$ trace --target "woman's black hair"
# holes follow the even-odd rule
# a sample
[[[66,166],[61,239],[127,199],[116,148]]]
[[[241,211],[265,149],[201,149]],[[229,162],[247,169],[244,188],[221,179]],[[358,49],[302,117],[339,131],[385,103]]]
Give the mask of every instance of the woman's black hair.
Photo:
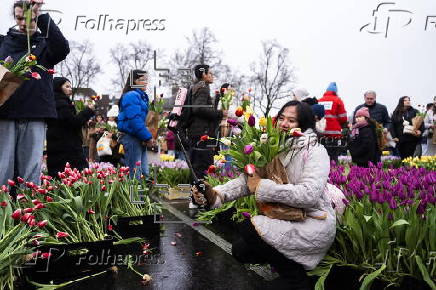
[[[277,115],[277,119],[282,114],[287,107],[295,106],[296,107],[297,115],[297,120],[299,127],[302,131],[303,132],[307,130],[307,129],[311,129],[315,130],[316,123],[312,108],[307,104],[303,102],[302,102],[294,100],[287,102],[280,110]]]
[[[209,65],[202,64],[200,65],[196,65],[194,68],[194,74],[197,79],[197,80],[201,80],[203,76],[203,74],[208,74],[209,70]]]
[[[125,85],[123,89],[122,94],[124,94],[134,89],[133,87],[132,89],[132,85],[134,85],[134,81],[138,80],[139,78],[143,76],[147,73],[145,70],[140,70],[136,69],[132,71],[131,72],[128,77]],[[132,76],[132,80],[131,78]]]
[[[118,105],[121,110],[121,102],[124,94],[135,89],[136,88],[132,88],[132,85],[134,85],[134,81],[138,80],[138,79],[148,73],[146,72],[148,71],[135,69],[136,70],[132,70],[128,77],[126,81],[126,83],[122,91],[122,94],[118,102]],[[132,76],[132,80],[131,78]]]
[[[398,120],[402,119],[404,112],[405,112],[404,101],[407,98],[411,99],[410,98],[409,96],[404,96],[400,98],[398,103],[392,115],[393,119]]]
[[[15,19],[15,8],[18,7],[24,9],[24,7],[30,7],[30,3],[27,1],[16,1],[13,5],[12,11],[12,15],[13,15]]]
[[[434,108],[434,103],[428,103],[426,106],[426,111],[430,110],[433,106]]]

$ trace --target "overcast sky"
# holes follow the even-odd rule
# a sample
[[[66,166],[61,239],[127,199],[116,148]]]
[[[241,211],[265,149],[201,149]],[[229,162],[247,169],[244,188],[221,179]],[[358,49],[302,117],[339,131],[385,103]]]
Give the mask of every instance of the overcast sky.
[[[275,39],[290,50],[290,59],[297,70],[298,86],[306,87],[311,94],[320,97],[330,81],[336,81],[341,96],[350,112],[363,101],[363,92],[370,89],[377,91],[378,101],[387,105],[391,113],[402,95],[411,95],[414,106],[431,102],[436,92],[436,0],[394,1],[379,7],[376,26],[373,12],[382,1],[362,0],[330,0],[282,1],[277,0],[261,1],[237,1],[233,0],[211,1],[171,1],[167,0],[151,1],[86,1],[46,0],[45,9],[60,9],[63,13],[60,27],[68,39],[78,41],[89,39],[94,43],[96,55],[103,67],[104,75],[99,75],[93,87],[101,94],[114,92],[110,80],[115,74],[114,66],[110,64],[109,49],[119,42],[126,43],[142,39],[147,41],[157,48],[165,48],[169,53],[172,49],[186,47],[185,36],[190,35],[193,29],[199,29],[205,26],[210,27],[216,36],[224,55],[223,63],[227,64],[243,73],[249,69],[249,64],[261,54],[261,40]],[[109,31],[108,23],[105,30],[85,29],[85,21],[97,18],[108,13],[107,19],[126,19],[164,19],[158,27],[161,31],[146,31],[142,29],[131,31],[126,35],[126,29]],[[14,24],[10,9],[1,9],[0,14],[0,33],[5,34],[8,28]],[[5,0],[10,8],[14,1]],[[386,23],[389,18],[389,25],[386,34]],[[92,20],[87,26],[92,28]]]

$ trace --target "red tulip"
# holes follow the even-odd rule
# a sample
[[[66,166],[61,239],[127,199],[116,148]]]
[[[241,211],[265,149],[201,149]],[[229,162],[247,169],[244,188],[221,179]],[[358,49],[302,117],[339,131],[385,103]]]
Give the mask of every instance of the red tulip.
[[[113,229],[113,227],[110,223],[107,227],[108,232],[109,231],[112,231]]]
[[[65,173],[61,172],[63,173],[59,172],[58,173],[58,177],[61,179],[65,179],[66,177]]]
[[[23,194],[18,194],[16,198],[17,200],[21,200],[22,199],[26,200],[25,195]]]
[[[47,194],[47,189],[39,188],[37,190],[38,193],[46,195],[44,194]]]
[[[15,181],[8,179],[7,184],[8,182],[8,185],[12,187],[16,185]]]
[[[45,199],[47,202],[53,202],[53,198],[49,196],[46,196]]]
[[[241,117],[243,115],[244,111],[242,107],[240,106],[236,109],[235,114],[237,117]]]
[[[45,227],[48,223],[48,221],[46,220],[44,220],[39,222],[38,221],[37,225],[40,229],[41,228]]]
[[[35,200],[32,200],[32,202],[35,206],[36,205],[40,203],[42,202],[37,199],[33,199]]]
[[[32,215],[29,213],[25,213],[25,214],[21,216],[20,220],[23,222],[27,222],[31,217]]]
[[[95,211],[91,209],[90,208],[87,212],[90,214],[95,214]]]
[[[42,203],[37,204],[34,208],[36,210],[40,209],[45,208],[45,205]]]
[[[55,74],[55,70],[53,69],[49,69],[48,68],[47,73],[51,75]]]
[[[35,210],[32,208],[26,208],[22,211],[25,213],[31,213]]]
[[[206,141],[210,138],[209,137],[208,135],[205,135],[201,136],[200,140],[202,141]]]
[[[247,164],[244,168],[245,173],[251,176],[255,173],[256,169],[254,165],[252,164]]]
[[[6,193],[10,192],[9,191],[9,190],[6,185],[2,185],[1,188],[2,191]]]
[[[54,187],[52,186],[48,186],[47,190],[49,191],[53,191]]]
[[[36,224],[35,218],[36,217],[32,216],[27,220],[27,224],[30,226],[36,226],[37,222]]]
[[[20,177],[17,177],[18,184],[19,183],[21,184],[24,183],[24,179]]]
[[[65,168],[71,168],[71,166],[69,162],[66,162]]]
[[[0,206],[5,208],[6,206],[7,208],[8,203],[5,201],[1,202],[0,201]]]
[[[27,187],[32,189],[36,187],[36,185],[32,182],[27,182],[25,183],[26,187]]]
[[[40,255],[42,259],[47,259],[53,254],[49,253],[43,253]]]
[[[18,209],[14,211],[11,216],[13,219],[17,220],[21,218],[21,213],[22,213],[21,209]]]
[[[69,237],[69,234],[65,232],[59,232],[56,234],[56,238],[60,239],[59,238]]]
[[[40,74],[37,72],[32,72],[31,75],[31,77],[35,79],[40,80],[41,78]]]
[[[107,189],[107,188],[104,184],[101,188],[102,191],[106,191]]]
[[[136,162],[135,163],[136,166],[141,166],[141,161],[138,161]]]
[[[216,166],[212,165],[210,165],[207,171],[209,175],[210,174],[217,172],[216,171]]]
[[[296,137],[300,137],[304,135],[301,131],[301,129],[297,128],[295,129],[291,129],[290,134],[291,132],[291,136]]]

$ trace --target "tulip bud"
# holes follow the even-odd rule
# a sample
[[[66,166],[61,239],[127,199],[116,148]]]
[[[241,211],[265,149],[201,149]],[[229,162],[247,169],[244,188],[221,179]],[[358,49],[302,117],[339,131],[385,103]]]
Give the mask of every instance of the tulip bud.
[[[6,185],[2,185],[1,188],[2,191],[6,193],[10,192],[9,191],[8,187]]]
[[[46,202],[53,202],[53,198],[49,196],[46,196],[45,198]]]
[[[259,120],[259,126],[264,127],[268,126],[267,125],[267,118],[263,117],[262,116]]]
[[[20,177],[17,177],[18,184],[19,183],[21,184],[24,183],[24,179]]]
[[[255,117],[253,115],[250,115],[249,119],[248,117],[248,124],[250,127],[254,127],[255,125]]]
[[[48,221],[46,220],[44,220],[39,222],[38,221],[37,225],[40,229],[41,228],[45,227],[48,223]]]
[[[207,169],[208,174],[211,174],[216,172],[216,166],[212,165],[211,165],[208,167],[208,171]]]
[[[7,184],[8,182],[8,185],[12,187],[16,185],[15,181],[8,179]]]
[[[32,215],[29,213],[25,213],[25,214],[21,216],[20,220],[23,222],[27,222]]]
[[[103,185],[101,188],[102,191],[106,191],[107,189],[106,185]]]
[[[210,138],[209,137],[208,135],[205,135],[201,136],[200,140],[202,141],[206,141]]]
[[[57,239],[67,237],[70,235],[68,233],[64,232],[59,232],[56,234],[56,238],[59,238]]]
[[[4,208],[7,207],[8,203],[5,201],[1,202],[0,201],[0,206]]]
[[[254,151],[254,147],[253,146],[249,144],[250,145],[245,145],[244,148],[244,154],[250,154]]]
[[[31,213],[35,210],[32,208],[26,208],[22,211],[25,213]]]
[[[26,187],[27,187],[32,189],[36,187],[34,183],[32,182],[27,182],[25,183]]]
[[[37,204],[34,208],[36,210],[40,209],[45,208],[45,205],[42,203]]]
[[[255,173],[256,169],[254,165],[255,164],[247,164],[244,168],[245,173],[251,176]]]
[[[243,115],[244,111],[242,107],[240,106],[236,109],[235,114],[237,117],[241,117]]]
[[[11,216],[14,220],[17,220],[21,218],[22,210],[20,209],[18,209],[14,211]]]

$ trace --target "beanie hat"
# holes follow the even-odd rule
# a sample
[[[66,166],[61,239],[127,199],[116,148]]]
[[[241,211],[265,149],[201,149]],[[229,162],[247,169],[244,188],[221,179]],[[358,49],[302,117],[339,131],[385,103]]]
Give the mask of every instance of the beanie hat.
[[[109,111],[108,110],[107,115],[108,119],[110,117],[118,117],[119,111],[119,109],[117,105],[113,105]]]
[[[304,88],[297,88],[292,90],[292,93],[295,98],[295,100],[300,101],[309,95],[309,92]]]
[[[361,116],[365,117],[370,118],[370,116],[369,111],[367,107],[363,107],[358,110],[357,111],[355,115],[355,117],[361,117]]]
[[[317,104],[318,104],[318,99],[317,101],[316,97],[309,97],[307,98],[302,100],[302,102],[306,103],[311,106]]]
[[[316,116],[320,119],[322,119],[325,115],[325,110],[323,105],[315,104],[311,106],[312,109],[315,116]]]
[[[326,91],[331,91],[337,93],[337,87],[336,82],[331,82],[327,88]]]
[[[69,79],[68,79],[64,77],[54,77],[53,80],[53,88],[54,92],[62,93],[63,95],[62,86],[63,84],[67,82],[70,82]]]

